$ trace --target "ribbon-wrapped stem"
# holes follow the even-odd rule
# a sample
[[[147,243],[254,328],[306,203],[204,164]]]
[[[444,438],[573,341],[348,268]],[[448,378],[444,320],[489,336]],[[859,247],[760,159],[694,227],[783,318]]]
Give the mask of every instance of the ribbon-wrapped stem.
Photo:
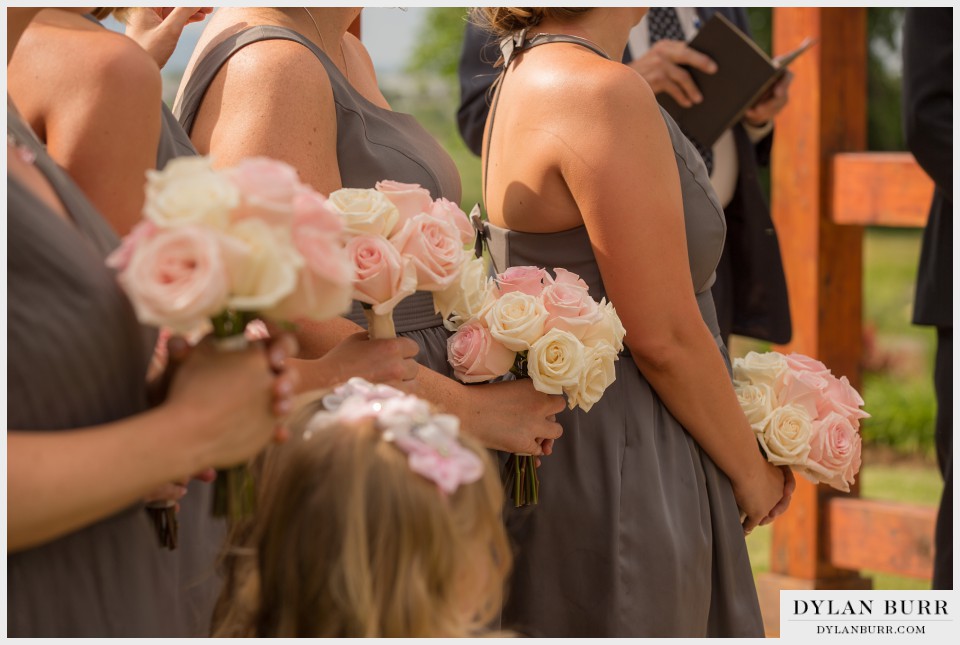
[[[507,468],[508,489],[514,502],[515,507],[520,507],[537,504],[539,495],[539,481],[537,473],[536,459],[533,455],[520,453],[511,455]],[[518,379],[528,378],[527,367],[527,352],[519,352],[511,371]]]
[[[220,469],[214,482],[213,515],[217,517],[227,517],[231,524],[251,517],[255,509],[255,490],[252,476],[246,463],[225,469]],[[217,348],[221,351],[242,351],[247,348],[248,342],[244,334],[247,324],[257,317],[252,313],[227,310],[212,319]]]
[[[368,323],[368,331],[371,339],[389,339],[397,337],[392,312],[387,314],[376,314],[371,306],[364,304],[363,309],[365,315]]]
[[[147,505],[146,509],[155,527],[159,542],[161,548],[166,548],[170,550],[176,549],[178,544],[178,521],[176,507],[176,502],[170,500],[166,501],[151,502]]]

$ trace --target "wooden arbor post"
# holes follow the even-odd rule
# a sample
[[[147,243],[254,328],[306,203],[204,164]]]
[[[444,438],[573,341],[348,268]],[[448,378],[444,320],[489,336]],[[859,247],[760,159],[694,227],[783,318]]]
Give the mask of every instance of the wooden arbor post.
[[[862,227],[837,225],[832,221],[833,158],[836,153],[866,149],[866,91],[867,53],[866,8],[775,8],[773,15],[773,46],[775,54],[795,48],[809,35],[820,43],[793,63],[794,80],[790,88],[790,102],[778,118],[772,158],[772,211],[781,244],[793,318],[793,340],[787,350],[811,355],[825,362],[835,374],[847,376],[855,387],[860,388],[862,253]],[[779,590],[784,589],[868,589],[871,583],[853,571],[839,569],[831,565],[827,506],[833,490],[800,480],[789,511],[775,522],[770,572],[757,579],[767,632],[774,634],[779,631]]]

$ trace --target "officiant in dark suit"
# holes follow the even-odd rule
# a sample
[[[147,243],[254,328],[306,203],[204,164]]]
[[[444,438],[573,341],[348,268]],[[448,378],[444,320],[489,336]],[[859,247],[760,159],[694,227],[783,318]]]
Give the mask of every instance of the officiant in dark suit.
[[[952,440],[952,299],[953,289],[952,266],[953,255],[952,194],[952,97],[953,83],[952,8],[907,8],[903,30],[903,74],[902,97],[904,129],[907,146],[923,169],[935,182],[935,191],[924,233],[919,266],[913,317],[913,324],[936,326],[938,339],[935,363],[934,382],[938,405],[935,433],[938,462],[944,481],[944,488],[936,523],[933,589],[953,589]]]
[[[724,208],[728,227],[725,248],[718,267],[713,293],[723,338],[726,344],[731,333],[782,343],[790,341],[791,322],[785,281],[777,238],[758,176],[758,167],[768,164],[772,138],[772,118],[786,105],[790,74],[773,88],[773,93],[750,108],[741,121],[722,134],[711,148],[704,148],[694,141],[711,175],[711,180]],[[702,101],[695,83],[683,66],[692,66],[711,74],[717,67],[712,60],[685,45],[715,12],[721,13],[740,29],[749,34],[746,12],[741,8],[655,8],[631,32],[628,48],[623,54],[623,61],[638,71],[657,94],[669,94],[683,107]],[[489,88],[497,74],[492,66],[500,54],[492,37],[475,25],[468,24],[459,67],[461,94],[458,122],[462,137],[475,155],[481,153],[483,131],[489,107]]]

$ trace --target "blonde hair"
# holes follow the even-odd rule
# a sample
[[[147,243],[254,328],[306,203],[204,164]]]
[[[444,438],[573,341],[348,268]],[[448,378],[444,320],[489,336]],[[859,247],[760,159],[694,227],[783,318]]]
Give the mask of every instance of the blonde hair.
[[[407,455],[385,439],[372,421],[312,428],[307,440],[302,431],[323,404],[316,400],[300,410],[291,424],[292,438],[287,444],[271,447],[260,464],[258,516],[235,536],[240,548],[227,549],[226,585],[214,617],[214,635],[229,637],[419,637],[476,635],[498,615],[511,557],[501,518],[503,497],[499,478],[485,450],[468,438],[461,438],[462,445],[482,457],[485,476],[445,497],[434,483],[410,470]],[[464,602],[480,599],[472,616]]]
[[[564,20],[569,20],[582,15],[591,9],[590,7],[572,8],[547,7],[535,8],[495,7],[476,7],[471,12],[471,16],[474,22],[483,27],[500,35],[506,35],[527,28],[533,27],[540,23],[544,18]]]

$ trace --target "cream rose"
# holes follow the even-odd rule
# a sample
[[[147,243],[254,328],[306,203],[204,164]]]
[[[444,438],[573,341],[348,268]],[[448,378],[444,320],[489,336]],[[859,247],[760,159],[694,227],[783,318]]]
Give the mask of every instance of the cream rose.
[[[527,372],[537,390],[549,394],[561,394],[566,388],[573,388],[578,385],[584,365],[585,347],[575,335],[559,329],[552,329],[531,345],[527,355]]]
[[[812,422],[804,407],[789,405],[775,408],[771,414],[760,424],[762,431],[757,435],[763,446],[769,461],[775,465],[800,465],[804,463],[810,451],[810,445],[812,429]]]
[[[388,180],[376,182],[375,189],[383,194],[396,206],[399,216],[396,226],[398,228],[415,216],[422,213],[430,213],[433,206],[433,201],[428,190],[417,184],[411,184]]]
[[[223,246],[226,266],[230,280],[230,297],[228,305],[232,309],[249,312],[263,312],[276,306],[296,288],[299,270],[304,266],[304,260],[288,242],[271,226],[259,219],[244,219],[230,226],[224,236]]]
[[[390,241],[404,257],[409,258],[416,269],[418,283],[417,288],[424,291],[437,291],[447,288],[457,279],[465,257],[465,253],[456,228],[451,224],[427,214],[418,214],[408,221],[392,237]]]
[[[395,247],[389,241],[378,235],[365,235],[352,238],[347,245],[347,252],[356,270],[356,280],[354,284],[354,299],[372,305],[375,315],[385,315],[391,313],[398,303],[408,296],[415,292],[417,284],[416,269],[408,259],[402,257]]]
[[[585,345],[591,346],[603,342],[610,343],[619,353],[624,347],[623,342],[626,332],[612,303],[603,298],[598,306],[598,310],[603,315],[586,330],[582,339]]]
[[[816,475],[817,480],[843,491],[848,491],[861,465],[861,438],[848,418],[831,411],[827,416],[814,422],[811,446],[806,465],[810,472]]]
[[[328,206],[343,217],[345,235],[381,235],[387,237],[392,234],[399,219],[399,212],[396,207],[384,194],[373,189],[358,189],[344,188],[329,194]]]
[[[144,215],[159,227],[167,227],[197,224],[223,229],[227,225],[231,211],[240,204],[240,193],[231,181],[211,167],[209,159],[205,157],[180,157],[170,161],[162,171],[147,170],[146,198],[144,208]]]
[[[741,382],[753,384],[767,384],[776,389],[778,380],[787,368],[787,364],[783,355],[776,352],[768,352],[762,353],[750,352],[743,358],[738,358],[733,361],[734,380]]]
[[[583,368],[580,372],[578,383],[574,386],[565,390],[568,396],[568,407],[572,409],[577,406],[588,413],[596,402],[600,400],[605,391],[616,379],[615,361],[617,360],[617,351],[608,343],[602,342],[592,347],[585,348]]]
[[[216,233],[199,227],[185,226],[169,229],[163,229],[141,243],[132,255],[125,269],[118,276],[118,280],[130,299],[141,322],[161,327],[166,326],[180,333],[189,334],[207,323],[207,319],[220,313],[227,305],[229,282]]]
[[[494,299],[484,259],[476,257],[468,253],[459,274],[459,279],[446,289],[433,292],[435,311],[443,318],[445,327],[453,332],[464,322],[473,318],[480,318],[484,311],[484,306],[492,303]]]
[[[765,384],[756,385],[744,384],[735,388],[738,400],[748,421],[754,429],[762,432],[763,423],[772,412],[775,404],[775,396],[771,387]]]
[[[448,362],[453,367],[456,378],[465,383],[473,383],[489,381],[509,372],[516,358],[516,352],[511,351],[495,340],[481,322],[475,320],[462,325],[459,330],[448,339]]]
[[[513,351],[524,351],[530,348],[531,344],[543,335],[547,313],[540,298],[520,292],[512,292],[503,294],[491,304],[483,316],[494,338]]]

